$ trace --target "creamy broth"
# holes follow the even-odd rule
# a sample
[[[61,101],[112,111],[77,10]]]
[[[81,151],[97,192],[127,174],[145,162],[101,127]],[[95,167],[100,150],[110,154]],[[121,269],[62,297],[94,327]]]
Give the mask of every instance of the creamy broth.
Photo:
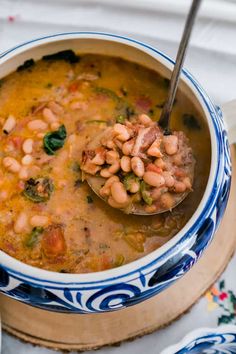
[[[172,129],[184,131],[190,142],[196,162],[193,190],[182,204],[172,211],[160,215],[143,217],[125,214],[119,210],[113,209],[93,194],[87,184],[83,182],[80,167],[83,147],[105,127],[115,123],[117,116],[125,114],[127,118],[145,112],[156,122],[159,118],[168,89],[168,81],[153,71],[120,58],[88,54],[79,57],[75,56],[75,60],[61,60],[50,58],[26,65],[0,81],[0,202],[0,249],[13,257],[33,266],[58,272],[79,273],[93,272],[112,268],[131,262],[157,249],[169,240],[185,225],[196,209],[203,195],[209,174],[211,149],[209,132],[202,116],[185,97],[177,98],[172,115]],[[40,186],[38,200],[31,192]],[[57,147],[50,146],[53,137],[57,139]],[[45,148],[45,137],[46,133],[49,138],[46,143],[50,145]],[[56,131],[56,135],[49,134]]]

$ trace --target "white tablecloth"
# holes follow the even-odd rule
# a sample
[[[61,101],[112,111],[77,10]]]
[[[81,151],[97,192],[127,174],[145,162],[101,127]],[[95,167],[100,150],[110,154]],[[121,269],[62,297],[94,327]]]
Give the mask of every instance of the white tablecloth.
[[[146,42],[174,57],[183,26],[185,14],[190,0],[69,0],[0,0],[0,52],[20,42],[39,36],[52,33],[79,30],[93,30],[104,31],[127,35]],[[219,104],[236,97],[236,0],[205,0],[193,35],[189,52],[185,65],[199,81],[213,99]],[[207,312],[207,302],[204,297],[187,315],[167,328],[133,342],[124,344],[118,348],[101,349],[100,354],[154,354],[158,354],[165,347],[181,339],[183,335],[196,328],[217,325],[217,319],[221,314],[222,308],[218,307],[214,312]],[[4,333],[2,354],[51,354],[55,352],[22,343]],[[226,287],[236,290],[236,278],[234,272],[236,265],[236,257],[234,257],[222,278],[226,280]]]

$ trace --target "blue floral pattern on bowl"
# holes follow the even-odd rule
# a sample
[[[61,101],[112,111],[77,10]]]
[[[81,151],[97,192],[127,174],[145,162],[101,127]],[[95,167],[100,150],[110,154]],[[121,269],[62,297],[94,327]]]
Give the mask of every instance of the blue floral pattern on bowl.
[[[214,106],[201,88],[188,72],[184,70],[183,74],[191,83],[200,95],[211,118],[214,128],[214,132],[218,141],[217,150],[217,170],[210,196],[199,217],[176,244],[150,262],[129,272],[120,273],[116,276],[102,280],[71,282],[66,281],[66,273],[64,281],[58,281],[46,280],[42,277],[35,277],[24,274],[20,269],[16,270],[0,263],[0,291],[5,294],[17,300],[46,310],[76,313],[94,313],[118,310],[136,304],[149,298],[162,291],[184,275],[197,261],[211,241],[225,210],[229,194],[231,179],[231,164],[228,140],[221,112],[218,107]],[[111,39],[121,39],[128,43],[134,43],[151,51],[171,63],[174,62],[157,50],[140,42],[114,35],[98,33],[79,32],[55,35],[46,38],[65,36],[79,36],[83,34],[111,37]],[[0,55],[0,59],[12,51],[16,50],[20,46]],[[44,37],[35,41],[45,40]]]
[[[236,353],[236,326],[224,326],[214,329],[200,329],[193,332],[188,335],[179,343],[164,350],[161,354],[187,354],[185,353],[194,354],[231,354]]]

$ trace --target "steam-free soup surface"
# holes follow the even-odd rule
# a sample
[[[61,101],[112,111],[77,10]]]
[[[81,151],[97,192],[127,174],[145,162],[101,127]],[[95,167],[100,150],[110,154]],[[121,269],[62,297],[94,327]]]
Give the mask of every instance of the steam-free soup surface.
[[[13,73],[1,80],[0,97],[0,249],[10,255],[28,264],[52,271],[74,273],[93,272],[113,268],[137,259],[157,249],[173,237],[186,223],[194,212],[202,197],[208,178],[210,162],[210,140],[208,130],[201,116],[187,99],[178,95],[173,111],[172,129],[184,131],[189,139],[196,160],[194,189],[184,202],[172,211],[156,216],[139,217],[127,215],[107,205],[94,194],[83,180],[80,168],[83,147],[104,128],[113,124],[122,117],[128,118],[146,112],[155,122],[159,119],[162,107],[167,93],[168,81],[154,72],[136,64],[117,58],[95,55],[63,55],[48,57],[35,63],[30,61]]]

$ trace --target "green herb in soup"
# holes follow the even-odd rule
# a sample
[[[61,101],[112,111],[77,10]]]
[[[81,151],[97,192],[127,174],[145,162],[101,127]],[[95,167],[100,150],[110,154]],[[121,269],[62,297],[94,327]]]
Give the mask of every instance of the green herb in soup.
[[[63,147],[65,140],[67,135],[66,130],[64,125],[61,125],[57,131],[50,132],[45,135],[43,139],[43,143],[45,152],[49,155],[54,155],[57,150]]]
[[[34,227],[30,233],[31,234],[27,235],[25,242],[25,246],[31,248],[35,246],[38,241],[40,235],[43,233],[44,229],[41,227]]]
[[[23,194],[26,198],[35,203],[39,203],[48,201],[52,192],[53,192],[54,188],[52,180],[50,178],[44,177],[46,178],[36,178],[38,179],[31,178],[24,183],[24,189]]]
[[[69,50],[46,56],[37,62],[27,61],[14,72],[1,80],[0,97],[0,249],[13,257],[33,266],[62,273],[83,273],[99,271],[121,266],[137,259],[157,249],[167,242],[185,225],[196,209],[202,197],[208,179],[210,162],[210,137],[204,119],[187,98],[179,93],[172,114],[172,130],[183,131],[189,139],[196,161],[193,191],[181,204],[170,212],[154,216],[143,217],[125,214],[109,206],[92,193],[84,178],[84,173],[81,169],[85,157],[82,153],[89,141],[95,139],[101,131],[114,125],[132,121],[142,114],[149,114],[154,122],[159,120],[162,105],[166,98],[169,81],[153,71],[141,66],[119,58],[89,54],[81,55]],[[152,207],[152,198],[148,185],[132,173],[125,175],[121,173],[119,176],[128,194],[135,190],[146,207]],[[90,150],[85,153],[90,158],[94,158],[94,151]]]

